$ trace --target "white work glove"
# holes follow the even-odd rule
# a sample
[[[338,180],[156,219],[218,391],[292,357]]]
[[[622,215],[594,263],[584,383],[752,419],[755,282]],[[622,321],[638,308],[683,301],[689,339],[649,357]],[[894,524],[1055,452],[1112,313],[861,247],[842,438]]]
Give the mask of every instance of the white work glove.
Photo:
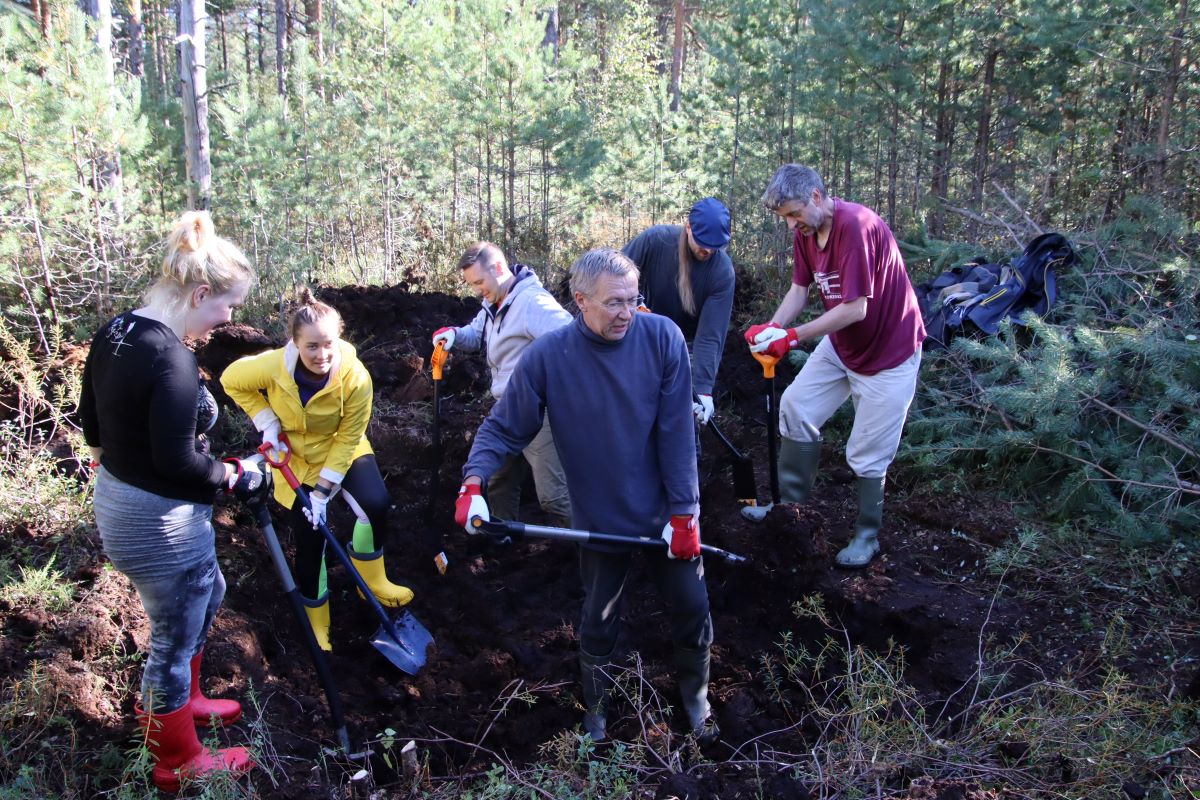
[[[443,347],[445,351],[450,351],[454,343],[456,335],[456,330],[452,327],[443,327],[434,332],[432,336],[432,342],[435,347],[439,342],[443,343]]]
[[[712,396],[708,394],[699,394],[697,400],[693,404],[693,412],[696,419],[701,425],[706,425],[711,418],[714,412],[714,404]]]
[[[315,487],[309,494],[310,504],[311,508],[305,508],[304,511],[305,516],[312,525],[314,530],[326,522],[327,514],[327,506],[332,495],[320,487]]]
[[[276,454],[282,454],[287,451],[287,447],[281,440],[281,424],[279,420],[275,418],[262,432],[262,443],[269,446]]]
[[[490,511],[485,499],[481,496],[481,486],[476,484],[471,485],[463,484],[460,488],[455,507],[455,521],[469,534],[473,535],[479,532],[472,524],[471,520],[478,516],[485,522],[490,521]]]

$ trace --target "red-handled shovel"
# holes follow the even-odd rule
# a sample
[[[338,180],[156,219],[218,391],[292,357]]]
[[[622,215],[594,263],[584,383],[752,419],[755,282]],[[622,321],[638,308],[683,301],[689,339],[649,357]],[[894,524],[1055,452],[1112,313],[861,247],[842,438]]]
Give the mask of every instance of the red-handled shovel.
[[[355,582],[362,597],[367,601],[381,621],[381,626],[372,637],[371,644],[397,667],[409,674],[415,675],[426,662],[426,649],[434,641],[430,632],[405,609],[395,621],[390,617],[374,595],[333,533],[324,522],[317,527],[325,537],[327,544],[344,566]],[[288,464],[290,460],[290,445],[285,434],[280,436],[282,443],[287,448],[277,461],[271,457],[276,451],[268,444],[263,444],[259,450],[267,462],[278,471],[300,499],[304,507],[311,510],[311,503],[308,493],[301,484]]]

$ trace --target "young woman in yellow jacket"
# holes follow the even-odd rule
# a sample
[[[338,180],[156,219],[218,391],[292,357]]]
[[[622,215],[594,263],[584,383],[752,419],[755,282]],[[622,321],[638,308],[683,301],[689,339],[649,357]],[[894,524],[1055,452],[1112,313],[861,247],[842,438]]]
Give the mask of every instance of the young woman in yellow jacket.
[[[304,599],[316,638],[323,649],[331,650],[329,635],[330,620],[324,555],[325,539],[316,527],[325,520],[327,503],[337,494],[343,497],[357,516],[349,556],[381,605],[398,608],[412,601],[412,590],[390,582],[385,574],[382,543],[375,535],[386,532],[390,501],[372,449],[365,435],[372,409],[373,389],[370,375],[358,359],[354,347],[341,339],[343,320],[334,308],[318,301],[305,288],[300,305],[289,319],[290,342],[283,348],[240,359],[226,369],[220,378],[225,391],[251,418],[263,441],[282,453],[281,432],[290,442],[290,467],[309,492],[313,515],[306,514],[293,490],[278,476],[274,483],[275,500],[291,512],[296,539],[295,581]]]

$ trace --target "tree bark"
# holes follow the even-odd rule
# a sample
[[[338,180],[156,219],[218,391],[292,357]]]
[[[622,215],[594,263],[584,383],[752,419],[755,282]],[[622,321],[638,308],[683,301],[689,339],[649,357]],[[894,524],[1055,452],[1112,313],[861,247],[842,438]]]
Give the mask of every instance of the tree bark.
[[[973,202],[977,208],[981,203],[989,165],[989,153],[992,116],[992,98],[994,90],[996,64],[1001,50],[994,44],[990,47],[985,59],[981,102],[978,120],[975,148]]]
[[[1156,190],[1161,193],[1166,191],[1166,170],[1170,133],[1171,116],[1182,68],[1181,59],[1181,51],[1188,11],[1188,0],[1179,0],[1175,29],[1170,38],[1171,42],[1168,67],[1158,123],[1154,180]]]
[[[189,208],[203,210],[211,206],[211,164],[209,136],[206,67],[206,14],[204,0],[180,0],[178,17],[179,25],[178,48],[180,67],[180,81],[184,122],[184,136]]]
[[[552,63],[557,65],[559,58],[559,11],[557,5],[553,5],[544,12],[546,15],[546,22],[545,33],[541,45],[544,48],[551,48],[552,56]]]
[[[322,0],[305,0],[304,5],[306,17],[305,30],[312,44],[314,54],[319,65],[324,63],[324,46],[322,24]]]
[[[940,237],[944,234],[944,216],[943,207],[948,199],[950,164],[954,125],[952,103],[952,63],[943,60],[939,66],[937,97],[937,112],[931,161],[930,193],[934,204],[928,219],[928,231],[931,236]]]
[[[683,0],[674,0],[673,9],[674,31],[669,89],[670,102],[668,110],[675,112],[679,110],[680,100],[685,40],[686,10]]]
[[[276,25],[275,36],[277,92],[281,97],[286,94],[286,58],[288,25],[287,0],[275,0],[275,17]]]
[[[128,61],[130,74],[135,77],[142,77],[144,73],[144,28],[142,20],[142,5],[141,0],[127,0],[127,33],[129,41]]]

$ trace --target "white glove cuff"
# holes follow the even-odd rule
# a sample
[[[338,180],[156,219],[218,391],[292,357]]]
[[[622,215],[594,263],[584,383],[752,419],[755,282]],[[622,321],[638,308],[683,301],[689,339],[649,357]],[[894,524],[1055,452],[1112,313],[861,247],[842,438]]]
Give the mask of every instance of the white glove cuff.
[[[252,421],[256,429],[261,433],[265,431],[273,425],[280,425],[280,421],[274,411],[268,407],[255,414]]]

